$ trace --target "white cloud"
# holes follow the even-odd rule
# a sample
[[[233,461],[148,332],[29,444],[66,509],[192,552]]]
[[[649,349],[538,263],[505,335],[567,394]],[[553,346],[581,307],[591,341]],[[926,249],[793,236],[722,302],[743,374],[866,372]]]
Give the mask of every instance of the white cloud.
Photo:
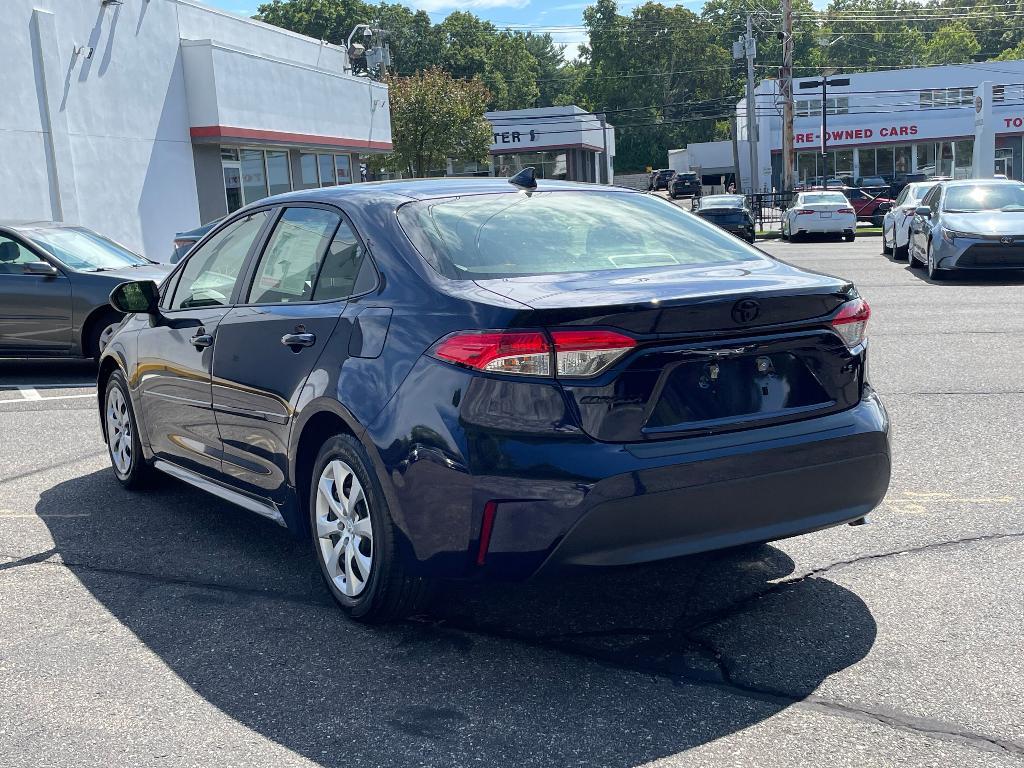
[[[579,46],[589,44],[589,38],[585,32],[579,31],[573,31],[571,32],[552,32],[551,35],[555,43],[566,46],[563,55],[566,61],[571,61],[579,57]]]
[[[509,8],[520,9],[529,5],[530,0],[411,0],[410,4],[417,9],[431,13],[450,10],[476,10],[496,8]]]

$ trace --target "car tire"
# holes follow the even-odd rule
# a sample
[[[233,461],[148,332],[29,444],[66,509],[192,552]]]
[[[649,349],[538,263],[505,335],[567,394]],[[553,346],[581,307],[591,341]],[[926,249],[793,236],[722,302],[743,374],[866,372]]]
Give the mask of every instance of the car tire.
[[[109,312],[97,317],[89,322],[89,329],[84,352],[85,356],[94,359],[98,359],[113,333],[123,320],[123,316]]]
[[[146,462],[140,441],[137,423],[125,378],[121,371],[117,370],[109,377],[104,394],[103,407],[104,434],[114,474],[122,486],[130,490],[136,490],[148,486],[154,478],[155,470]]]
[[[843,239],[847,242],[854,242],[857,235],[853,234],[845,234],[847,235],[843,235]]]
[[[896,245],[892,250],[892,259],[895,261],[900,261],[907,260],[908,256],[908,245],[900,246]]]
[[[889,256],[893,253],[893,249],[889,246],[885,232],[883,229],[882,240],[882,255]]]
[[[936,282],[940,282],[948,278],[949,274],[947,270],[935,268],[930,241],[926,255],[926,262],[927,274],[930,281]]]
[[[417,611],[428,600],[430,583],[426,580],[409,574],[398,551],[396,531],[385,495],[365,449],[353,436],[342,434],[329,439],[322,447],[315,462],[308,499],[309,516],[312,550],[325,583],[335,601],[350,618],[367,623],[380,623],[403,618]]]

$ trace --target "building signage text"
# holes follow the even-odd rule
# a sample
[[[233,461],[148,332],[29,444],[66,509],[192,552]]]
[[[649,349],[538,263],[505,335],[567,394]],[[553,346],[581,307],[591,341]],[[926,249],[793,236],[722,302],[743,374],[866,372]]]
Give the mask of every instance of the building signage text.
[[[527,132],[515,131],[494,132],[492,136],[493,140],[493,144],[517,144],[522,142],[528,135],[528,141],[532,142],[536,141],[536,131],[531,129]]]
[[[872,128],[858,128],[856,129],[837,129],[828,131],[827,137],[829,143],[855,141],[864,141],[872,139],[876,134],[876,130]],[[884,126],[877,130],[877,136],[888,139],[902,137],[910,137],[918,135],[918,125],[904,125],[902,126]],[[821,141],[820,133],[805,132],[805,133],[794,133],[794,141],[798,144],[817,144]]]

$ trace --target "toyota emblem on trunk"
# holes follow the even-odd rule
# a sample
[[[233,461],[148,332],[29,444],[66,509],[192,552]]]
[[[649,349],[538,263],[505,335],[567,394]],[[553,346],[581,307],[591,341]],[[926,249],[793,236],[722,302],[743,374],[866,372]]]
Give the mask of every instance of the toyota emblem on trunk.
[[[1014,237],[1005,236],[999,237],[999,242],[1004,245],[1011,245],[1014,241]]]
[[[744,324],[752,322],[759,316],[760,310],[760,306],[758,302],[752,299],[743,299],[735,303],[732,309],[732,319],[738,324]]]

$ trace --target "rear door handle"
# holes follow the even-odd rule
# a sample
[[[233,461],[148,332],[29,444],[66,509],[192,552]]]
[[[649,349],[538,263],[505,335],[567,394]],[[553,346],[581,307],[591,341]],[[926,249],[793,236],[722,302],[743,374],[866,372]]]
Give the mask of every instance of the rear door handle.
[[[190,342],[196,349],[200,349],[210,347],[214,343],[214,339],[212,335],[207,333],[198,333],[190,338]]]
[[[316,338],[315,334],[306,332],[296,333],[285,334],[281,339],[281,343],[286,346],[293,347],[309,347],[315,344]]]

